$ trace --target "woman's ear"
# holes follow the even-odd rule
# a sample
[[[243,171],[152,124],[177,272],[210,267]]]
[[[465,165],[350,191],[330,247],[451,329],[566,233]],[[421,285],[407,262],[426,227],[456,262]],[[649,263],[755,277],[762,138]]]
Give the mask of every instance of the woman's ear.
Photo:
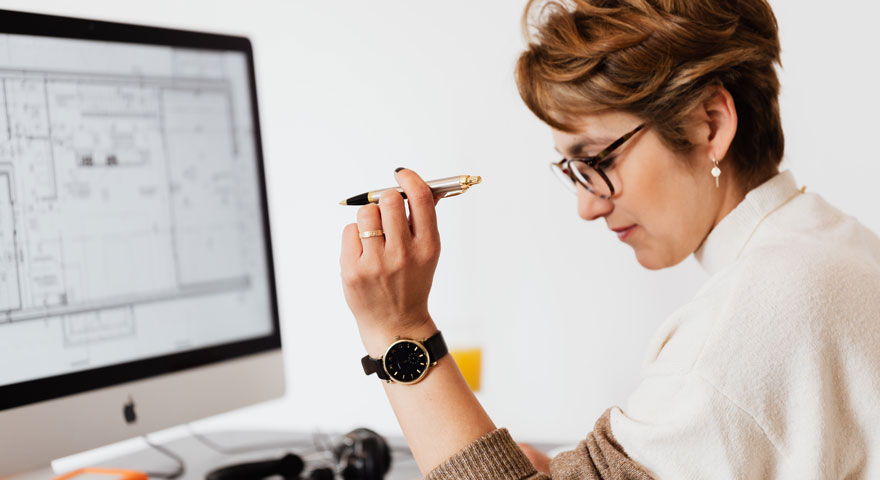
[[[696,124],[692,134],[691,142],[700,149],[705,151],[708,156],[714,156],[720,163],[728,155],[730,147],[737,130],[737,113],[733,98],[727,89],[722,86],[713,87],[713,93],[696,108],[693,114]]]

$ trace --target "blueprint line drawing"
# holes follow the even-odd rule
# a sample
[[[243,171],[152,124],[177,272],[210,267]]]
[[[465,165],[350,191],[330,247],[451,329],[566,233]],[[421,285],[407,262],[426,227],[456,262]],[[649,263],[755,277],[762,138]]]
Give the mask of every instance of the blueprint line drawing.
[[[272,335],[275,327],[262,183],[251,70],[247,52],[0,33],[0,364],[17,366],[0,370],[0,386]]]
[[[9,311],[21,308],[22,304],[20,285],[18,258],[18,248],[16,224],[12,186],[13,168],[12,163],[0,164],[0,310]]]
[[[13,70],[0,70],[2,98],[0,165],[0,324],[60,316],[65,318],[65,339],[72,344],[133,333],[131,305],[250,289],[251,279],[241,252],[248,247],[239,232],[241,212],[236,164],[238,157],[230,86],[224,80],[105,75],[89,73]]]

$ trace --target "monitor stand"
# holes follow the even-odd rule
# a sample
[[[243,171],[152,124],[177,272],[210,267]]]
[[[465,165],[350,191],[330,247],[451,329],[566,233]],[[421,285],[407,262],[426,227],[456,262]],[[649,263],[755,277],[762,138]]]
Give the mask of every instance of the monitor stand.
[[[295,453],[304,457],[307,465],[330,466],[331,457],[326,448],[338,444],[341,435],[324,435],[316,437],[311,434],[290,432],[244,431],[225,431],[183,436],[174,440],[158,443],[185,460],[185,472],[178,480],[204,480],[207,473],[219,467],[238,463],[279,458],[287,453]],[[96,467],[116,468],[163,473],[174,472],[178,466],[172,459],[149,447],[131,453],[102,461]],[[411,480],[422,476],[403,438],[388,438],[388,442],[392,449],[392,466],[385,480]],[[1,480],[49,480],[59,475],[48,468],[19,474]]]

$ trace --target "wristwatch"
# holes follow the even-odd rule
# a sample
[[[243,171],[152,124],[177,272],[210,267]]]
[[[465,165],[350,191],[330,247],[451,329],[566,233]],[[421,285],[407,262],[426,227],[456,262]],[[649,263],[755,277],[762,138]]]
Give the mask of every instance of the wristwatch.
[[[414,384],[422,380],[427,374],[430,367],[436,365],[438,360],[449,353],[441,332],[439,331],[429,338],[421,341],[396,337],[393,342],[386,350],[384,355],[375,359],[366,354],[361,361],[366,376],[376,373],[379,378],[390,383]]]

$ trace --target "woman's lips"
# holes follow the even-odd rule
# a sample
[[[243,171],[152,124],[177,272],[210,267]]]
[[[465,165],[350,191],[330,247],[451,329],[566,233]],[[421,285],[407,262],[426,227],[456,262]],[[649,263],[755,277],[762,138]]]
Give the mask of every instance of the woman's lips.
[[[632,225],[626,228],[618,229],[613,230],[617,233],[619,240],[624,241],[635,231],[638,225]]]

